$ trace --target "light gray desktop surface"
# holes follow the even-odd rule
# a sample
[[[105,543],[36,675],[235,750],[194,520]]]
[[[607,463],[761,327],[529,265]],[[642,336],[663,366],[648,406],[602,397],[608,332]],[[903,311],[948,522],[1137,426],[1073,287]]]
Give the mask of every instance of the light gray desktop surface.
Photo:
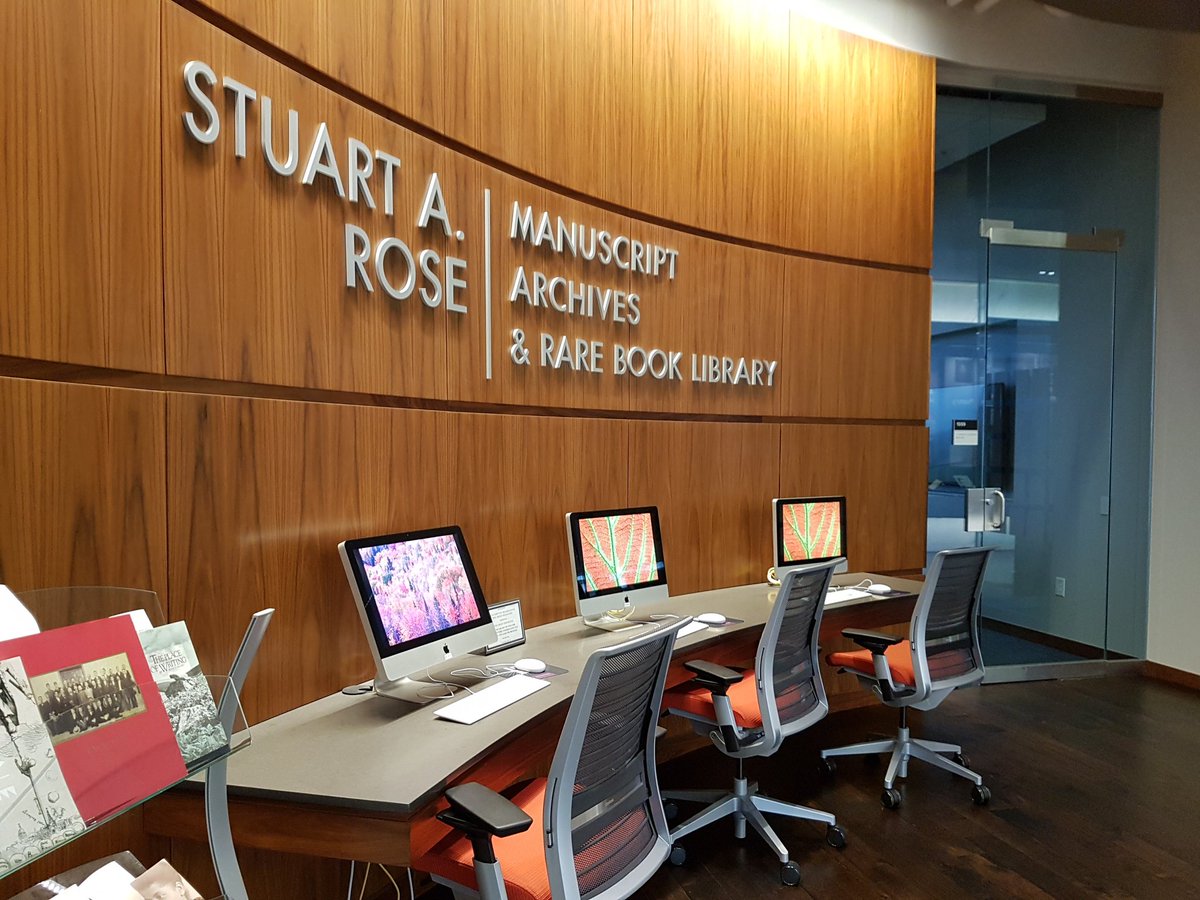
[[[371,694],[351,696],[336,693],[251,727],[252,743],[229,760],[228,794],[381,812],[407,818],[433,800],[462,772],[533,723],[571,701],[589,653],[643,632],[605,632],[586,627],[578,617],[528,629],[526,644],[490,656],[468,655],[432,670],[435,675],[458,668],[508,662],[531,656],[568,671],[549,680],[549,686],[470,726],[435,718],[434,710],[450,700],[436,701],[420,707]],[[677,649],[698,647],[741,629],[762,627],[776,588],[759,584],[678,596],[646,612],[688,615],[714,611],[745,622],[711,628],[679,639]],[[838,603],[837,610],[876,602],[875,597]],[[835,583],[852,584],[867,576],[857,573],[835,577]],[[889,577],[886,582],[908,592],[915,583]]]

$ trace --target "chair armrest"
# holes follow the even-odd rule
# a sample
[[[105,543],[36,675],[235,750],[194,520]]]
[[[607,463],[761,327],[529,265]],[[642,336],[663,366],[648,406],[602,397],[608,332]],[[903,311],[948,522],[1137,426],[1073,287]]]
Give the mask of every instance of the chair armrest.
[[[693,681],[711,692],[718,730],[726,751],[731,754],[737,753],[741,748],[762,738],[762,729],[749,731],[740,735],[731,703],[727,696],[729,688],[741,682],[745,676],[736,670],[714,663],[702,660],[694,660],[684,663],[684,667],[696,675]]]
[[[450,809],[439,815],[439,819],[466,832],[478,831],[497,837],[504,837],[525,831],[532,825],[531,817],[505,797],[478,783],[469,783],[449,788],[444,796],[450,805]]]
[[[875,654],[883,654],[887,648],[903,641],[904,637],[872,631],[851,628],[842,630],[842,635]]]
[[[901,643],[906,638],[879,632],[857,629],[844,629],[842,633],[844,637],[848,638],[871,652],[875,670],[874,678],[878,686],[879,694],[885,702],[896,700],[915,694],[915,688],[898,687],[893,680],[889,663],[885,653],[888,647]]]
[[[703,660],[695,660],[684,663],[685,668],[697,676],[694,680],[699,684],[709,690],[715,695],[724,696],[730,687],[742,681],[743,675],[729,668]]]

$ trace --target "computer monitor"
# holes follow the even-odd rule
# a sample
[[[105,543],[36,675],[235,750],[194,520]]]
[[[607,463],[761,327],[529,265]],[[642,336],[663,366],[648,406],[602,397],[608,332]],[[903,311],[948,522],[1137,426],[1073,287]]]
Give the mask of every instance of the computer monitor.
[[[844,557],[847,553],[846,526],[846,501],[844,497],[817,497],[813,498],[786,498],[773,500],[775,567],[777,577],[781,580],[789,570],[801,565]],[[844,561],[835,569],[835,573],[847,572],[848,564]]]
[[[578,611],[586,623],[598,628],[613,629],[629,624],[626,620],[638,603],[643,606],[668,599],[667,579],[657,507],[645,507],[568,513],[566,520]]]
[[[405,678],[410,674],[496,641],[496,632],[460,528],[452,526],[340,542],[339,550],[377,668],[376,693],[416,702],[428,699],[420,690],[429,686]]]

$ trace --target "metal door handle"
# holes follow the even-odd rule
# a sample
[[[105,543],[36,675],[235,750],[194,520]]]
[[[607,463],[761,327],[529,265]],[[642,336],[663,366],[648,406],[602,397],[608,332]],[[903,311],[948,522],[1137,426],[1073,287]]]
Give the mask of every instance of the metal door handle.
[[[990,512],[989,510],[990,525],[995,530],[1003,530],[1006,520],[1006,498],[1002,491],[994,488],[991,492],[992,497],[989,501]]]

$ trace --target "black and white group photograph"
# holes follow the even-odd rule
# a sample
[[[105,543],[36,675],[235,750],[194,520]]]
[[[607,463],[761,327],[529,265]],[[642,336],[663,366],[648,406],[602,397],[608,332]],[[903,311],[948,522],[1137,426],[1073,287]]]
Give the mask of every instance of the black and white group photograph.
[[[31,678],[37,705],[54,744],[58,745],[75,737],[144,712],[146,705],[131,669],[127,655],[123,653]]]

